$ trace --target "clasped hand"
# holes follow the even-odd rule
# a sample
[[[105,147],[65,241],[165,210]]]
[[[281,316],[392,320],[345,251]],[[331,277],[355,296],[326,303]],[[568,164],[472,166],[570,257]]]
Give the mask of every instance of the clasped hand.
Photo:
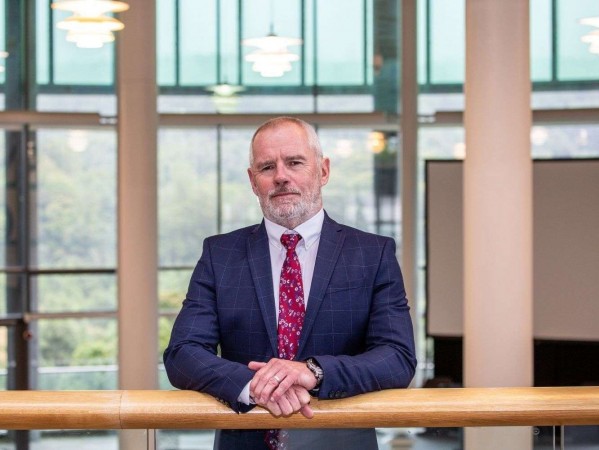
[[[247,367],[256,372],[250,384],[250,394],[256,404],[266,408],[275,416],[286,416],[299,412],[307,418],[312,418],[314,414],[310,406],[310,395],[308,391],[316,386],[316,378],[303,362],[293,361],[274,358],[267,363],[251,361]]]

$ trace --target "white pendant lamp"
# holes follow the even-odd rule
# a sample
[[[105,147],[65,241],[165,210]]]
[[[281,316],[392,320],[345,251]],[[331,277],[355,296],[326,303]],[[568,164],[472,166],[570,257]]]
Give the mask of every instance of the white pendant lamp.
[[[112,0],[62,0],[55,2],[51,5],[53,9],[72,12],[72,16],[58,23],[56,27],[67,31],[67,41],[75,43],[78,47],[85,48],[100,48],[106,43],[114,41],[114,31],[118,31],[124,29],[124,24],[120,21],[112,17],[104,15],[107,13],[116,13],[125,11],[129,9],[129,5],[125,2]]]
[[[242,86],[230,84],[226,82],[219,84],[207,87],[206,90],[213,93],[212,97],[216,110],[220,113],[232,113],[236,112],[238,103],[238,98],[237,94],[245,90]]]
[[[596,29],[586,34],[581,37],[581,41],[585,43],[589,44],[589,51],[595,54],[599,54],[599,17],[590,17],[579,20],[582,25],[586,25],[596,27]]]
[[[252,69],[260,74],[264,77],[280,77],[292,69],[291,63],[299,60],[299,56],[289,51],[287,47],[289,46],[302,44],[302,40],[297,38],[282,37],[275,34],[272,30],[267,36],[256,38],[243,39],[242,44],[249,46],[258,47],[258,49],[246,55],[245,60],[252,63]]]

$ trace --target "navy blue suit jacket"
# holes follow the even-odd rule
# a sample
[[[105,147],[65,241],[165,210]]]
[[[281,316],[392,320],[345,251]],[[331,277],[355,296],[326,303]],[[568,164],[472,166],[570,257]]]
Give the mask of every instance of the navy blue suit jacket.
[[[313,356],[323,368],[324,378],[319,393],[319,398],[340,398],[383,389],[407,387],[413,376],[416,364],[412,326],[401,273],[395,254],[395,244],[392,239],[360,231],[337,223],[325,215],[298,353],[295,359],[303,360]],[[174,325],[170,342],[164,354],[164,361],[169,379],[174,387],[209,393],[238,412],[244,412],[252,408],[237,401],[244,386],[252,379],[254,372],[246,366],[251,361],[267,361],[277,356],[277,329],[268,237],[263,223],[229,233],[208,238],[204,242],[203,253],[193,273],[186,298]]]

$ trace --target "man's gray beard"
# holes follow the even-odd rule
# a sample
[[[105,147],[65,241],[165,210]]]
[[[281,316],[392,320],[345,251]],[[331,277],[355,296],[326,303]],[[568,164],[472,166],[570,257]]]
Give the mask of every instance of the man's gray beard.
[[[320,189],[315,189],[314,191],[308,192],[305,196],[301,196],[298,202],[284,204],[279,206],[274,205],[270,196],[276,191],[269,192],[265,202],[260,198],[260,203],[264,216],[273,222],[285,227],[289,228],[290,222],[295,222],[299,221],[295,226],[299,225],[316,213],[321,208],[321,193]],[[290,192],[299,193],[293,190]]]

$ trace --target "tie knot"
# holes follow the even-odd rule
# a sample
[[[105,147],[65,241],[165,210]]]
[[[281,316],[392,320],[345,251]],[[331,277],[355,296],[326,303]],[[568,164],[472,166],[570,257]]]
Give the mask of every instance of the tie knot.
[[[289,251],[294,251],[296,247],[297,244],[301,239],[302,238],[300,234],[294,233],[296,234],[282,234],[281,238],[280,239],[283,246]]]

